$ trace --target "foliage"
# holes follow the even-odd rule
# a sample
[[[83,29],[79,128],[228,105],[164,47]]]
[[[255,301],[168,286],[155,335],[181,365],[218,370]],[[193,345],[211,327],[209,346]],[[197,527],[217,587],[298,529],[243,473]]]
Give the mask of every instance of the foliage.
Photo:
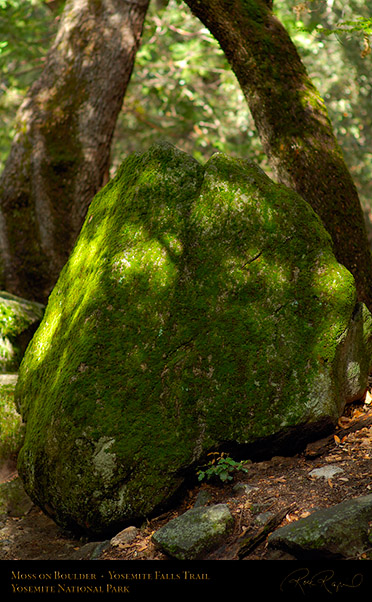
[[[208,456],[216,456],[202,469],[198,470],[197,474],[198,476],[198,480],[201,481],[205,479],[210,480],[219,480],[223,482],[230,481],[233,479],[232,473],[239,472],[237,471],[249,472],[245,465],[248,461],[243,461],[237,462],[223,452],[222,453],[216,452],[208,453]]]
[[[55,33],[57,18],[48,8],[49,4],[40,0],[0,0],[0,169],[2,168],[9,151],[10,145],[15,133],[13,127],[16,112],[28,88],[38,76],[43,66],[45,55]]]
[[[160,137],[166,138],[199,160],[205,160],[218,149],[233,156],[244,156],[257,161],[271,176],[271,171],[258,139],[253,121],[240,88],[219,46],[210,34],[191,13],[186,5],[171,0],[165,10],[157,11],[151,5],[147,19],[142,44],[117,128],[113,153],[113,173],[127,152],[144,149]],[[313,81],[324,99],[337,137],[358,190],[367,221],[372,219],[370,200],[372,196],[372,112],[369,100],[371,96],[369,43],[366,39],[370,14],[364,0],[352,0],[347,6],[340,0],[326,2],[322,0],[275,0],[274,9],[293,39]]]
[[[341,0],[309,0],[302,2],[295,0],[277,0],[274,4],[278,16],[285,25],[298,49],[311,78],[324,99],[332,122],[335,134],[343,150],[344,157],[357,187],[369,230],[369,237],[372,242],[372,212],[371,208],[372,190],[372,110],[370,100],[372,92],[372,85],[370,76],[372,55],[370,52],[371,10],[365,0],[355,0],[345,3]]]
[[[179,0],[152,2],[147,15],[142,42],[116,130],[112,151],[112,175],[127,154],[134,151],[142,151],[160,138],[165,138],[199,160],[205,161],[217,150],[255,160],[271,175],[267,159],[264,154],[244,97],[221,49],[209,32],[191,13],[187,5]],[[365,212],[372,219],[370,200],[372,196],[372,110],[370,104],[372,85],[370,76],[372,55],[370,51],[371,11],[365,0],[352,0],[346,4],[343,0],[274,0],[274,10],[287,29],[298,49],[311,77],[326,103],[336,135],[344,151],[345,159],[355,181]],[[0,170],[4,163],[14,134],[13,127],[15,113],[29,85],[38,75],[58,22],[58,13],[51,4],[61,5],[61,0],[0,0]]]
[[[160,138],[164,138],[199,160],[206,161],[215,151],[249,157],[262,163],[266,162],[250,113],[241,90],[219,45],[207,29],[194,17],[186,4],[172,0],[160,12],[154,3],[150,4],[143,35],[142,45],[137,55],[135,67],[118,124],[113,151],[113,173],[126,154],[133,151],[142,151]]]
[[[366,35],[370,35],[372,32],[372,19],[365,19],[360,17],[355,20],[348,20],[340,22],[337,26],[331,29],[322,27],[320,24],[318,27],[318,31],[322,31],[328,35],[333,34],[338,34],[356,32],[361,32]]]
[[[328,15],[332,15],[333,23],[326,27],[322,27],[321,23],[317,23],[316,28],[329,34],[334,33],[356,32],[360,31],[364,33],[372,33],[372,17],[356,16],[358,9],[360,10],[360,4],[356,7],[352,0],[349,4],[349,8],[345,7],[345,3],[340,4],[339,0],[305,0],[302,2],[298,0],[276,0],[274,10],[279,6],[281,11],[285,7],[293,12],[296,16],[297,21],[301,20],[301,15],[308,13],[320,13],[326,11]],[[342,9],[342,14],[338,21],[337,25],[334,24],[334,17],[340,8]],[[362,10],[366,7],[366,3],[362,2]],[[304,29],[309,31],[309,27]]]

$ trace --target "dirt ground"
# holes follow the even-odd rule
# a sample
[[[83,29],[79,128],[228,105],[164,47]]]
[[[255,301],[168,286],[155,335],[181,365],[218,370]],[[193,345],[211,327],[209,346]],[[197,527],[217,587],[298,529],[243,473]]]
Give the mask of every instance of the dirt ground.
[[[306,516],[316,509],[329,507],[347,499],[372,494],[372,409],[371,396],[369,392],[362,402],[348,405],[334,434],[325,441],[313,444],[301,453],[291,457],[275,457],[268,461],[248,464],[249,473],[236,473],[233,481],[227,484],[202,484],[189,491],[180,504],[170,511],[147,522],[135,531],[133,539],[115,546],[107,544],[103,546],[76,539],[70,533],[65,533],[37,507],[32,504],[24,517],[8,516],[0,531],[0,560],[65,560],[90,558],[93,548],[98,560],[169,560],[166,556],[158,551],[152,542],[152,534],[164,524],[193,506],[202,489],[209,494],[210,503],[226,503],[235,519],[235,530],[222,547],[205,557],[205,560],[256,560],[291,559],[280,553],[272,551],[267,547],[267,535],[246,555],[239,558],[239,552],[244,535],[261,533],[265,516],[279,517],[279,526]],[[310,476],[310,471],[330,465],[343,469],[331,478]],[[236,493],[233,486],[238,483],[245,483],[255,488],[248,493]],[[0,476],[5,481],[16,477],[15,466],[9,465],[7,471]]]

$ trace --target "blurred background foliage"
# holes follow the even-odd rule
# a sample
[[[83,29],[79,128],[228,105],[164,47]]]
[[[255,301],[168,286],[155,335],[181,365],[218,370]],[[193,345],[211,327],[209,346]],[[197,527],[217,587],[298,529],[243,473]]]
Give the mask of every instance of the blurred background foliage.
[[[0,173],[10,149],[10,145],[15,133],[14,126],[16,112],[23,99],[28,88],[41,72],[47,51],[52,41],[56,31],[57,23],[54,3],[41,0],[0,0]]]
[[[203,162],[217,150],[256,160],[270,175],[270,170],[241,90],[218,44],[201,23],[191,13],[186,4],[178,0],[152,0],[146,20],[142,42],[117,126],[112,151],[111,176],[128,152],[143,150],[160,137],[165,138]],[[368,0],[292,0],[274,0],[274,11],[290,33],[312,79],[326,103],[334,129],[359,192],[372,242],[372,54],[371,49],[372,27],[372,11]],[[64,0],[0,0],[0,171],[3,166],[14,134],[13,125],[16,112],[30,84],[36,79],[42,68],[45,55],[56,31]]]

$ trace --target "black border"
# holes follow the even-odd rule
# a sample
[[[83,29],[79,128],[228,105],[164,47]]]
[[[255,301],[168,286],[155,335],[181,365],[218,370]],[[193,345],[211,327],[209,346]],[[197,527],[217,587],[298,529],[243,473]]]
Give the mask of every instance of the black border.
[[[2,591],[7,594],[6,600],[42,601],[67,600],[84,602],[88,600],[103,601],[125,600],[131,602],[142,600],[150,601],[160,596],[167,601],[181,595],[193,602],[196,595],[202,599],[228,602],[231,596],[244,601],[252,597],[273,596],[275,600],[338,599],[344,600],[371,593],[372,582],[369,561],[314,562],[288,561],[193,561],[184,562],[174,560],[164,561],[63,561],[54,560],[50,561],[0,561]]]

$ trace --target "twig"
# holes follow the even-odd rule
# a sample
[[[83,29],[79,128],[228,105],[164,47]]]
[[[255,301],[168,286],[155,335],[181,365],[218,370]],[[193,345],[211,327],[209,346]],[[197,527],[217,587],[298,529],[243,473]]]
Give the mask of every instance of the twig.
[[[354,556],[348,557],[344,560],[358,560],[365,554],[372,551],[372,548],[366,548]]]
[[[255,533],[245,534],[243,535],[239,544],[238,558],[241,559],[251,553],[261,542],[265,540],[268,535],[278,527],[288,513],[292,511],[296,507],[296,503],[293,503],[273,516],[264,526]]]
[[[305,452],[305,456],[315,457],[323,454],[329,446],[331,444],[334,442],[334,435],[336,434],[340,439],[344,436],[352,432],[354,432],[372,424],[372,411],[369,411],[364,417],[353,424],[348,428],[341,429],[337,431],[335,431],[330,435],[326,437],[314,442],[307,445]]]

